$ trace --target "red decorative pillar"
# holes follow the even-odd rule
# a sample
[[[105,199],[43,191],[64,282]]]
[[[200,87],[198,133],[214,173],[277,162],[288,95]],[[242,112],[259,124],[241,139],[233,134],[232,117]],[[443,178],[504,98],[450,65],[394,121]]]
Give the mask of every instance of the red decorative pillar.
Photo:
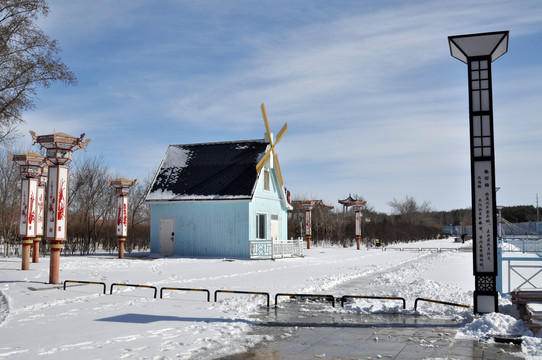
[[[108,180],[109,184],[115,188],[118,196],[117,215],[117,229],[116,233],[118,238],[119,243],[119,247],[118,254],[119,259],[124,259],[124,244],[127,236],[128,208],[128,200],[129,188],[135,185],[138,179],[133,180],[129,180],[122,178],[112,181]]]
[[[49,283],[54,284],[59,284],[59,278],[60,251],[63,247],[62,243],[67,237],[67,215],[69,171],[68,163],[72,160],[73,152],[79,149],[86,149],[90,139],[83,141],[84,133],[79,138],[63,133],[55,133],[47,135],[36,136],[34,132],[30,130],[34,143],[39,143],[43,148],[47,149],[46,154],[47,159],[53,164],[49,166],[48,191],[48,203],[46,215],[46,237],[49,241],[50,255],[50,262]]]
[[[357,246],[357,250],[360,250],[361,230],[361,209],[362,207],[358,205],[354,205],[356,206],[353,206],[355,213],[355,233]]]
[[[312,221],[311,217],[312,205],[310,204],[303,204],[303,205],[305,209],[305,231],[307,243],[307,249],[310,249],[311,244],[312,226]]]
[[[41,167],[43,164],[44,157],[40,155],[32,153],[14,155],[11,159],[20,166],[20,173],[22,178],[21,185],[21,205],[19,225],[19,232],[22,243],[22,270],[29,270],[31,247],[37,232],[36,217],[38,183],[38,179],[41,173]]]
[[[36,207],[36,236],[33,241],[33,258],[32,263],[39,263],[39,253],[40,243],[41,239],[44,234],[44,217],[45,195],[45,188],[47,184],[48,170],[47,164],[45,162],[41,169],[37,190]]]

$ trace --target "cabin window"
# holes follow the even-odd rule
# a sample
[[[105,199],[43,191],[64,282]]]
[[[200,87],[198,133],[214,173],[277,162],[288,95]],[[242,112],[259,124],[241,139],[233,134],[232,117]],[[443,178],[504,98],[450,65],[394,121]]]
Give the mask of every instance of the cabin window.
[[[266,214],[256,214],[256,238],[259,239],[266,239]]]
[[[266,169],[264,171],[264,190],[266,191],[270,191],[270,171]]]

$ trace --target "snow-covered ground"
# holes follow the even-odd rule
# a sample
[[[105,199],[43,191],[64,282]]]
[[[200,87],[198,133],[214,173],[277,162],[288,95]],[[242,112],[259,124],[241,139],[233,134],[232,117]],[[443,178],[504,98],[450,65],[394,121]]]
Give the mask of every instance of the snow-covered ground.
[[[219,293],[217,303],[213,298],[215,289],[270,292],[272,307],[275,293],[330,293],[337,297],[355,294],[343,292],[350,282],[366,279],[367,288],[351,288],[358,295],[402,296],[407,300],[407,309],[392,301],[388,302],[360,299],[343,307],[339,306],[329,311],[384,312],[414,313],[414,300],[418,297],[471,305],[474,280],[472,273],[472,253],[460,251],[389,251],[331,247],[314,247],[305,251],[305,258],[251,261],[247,260],[178,258],[156,259],[145,258],[120,260],[108,255],[61,257],[60,280],[100,281],[107,284],[106,296],[101,285],[68,284],[67,290],[48,284],[49,259],[44,257],[28,271],[20,271],[20,258],[0,258],[0,359],[82,359],[143,358],[160,359],[213,358],[244,351],[262,340],[273,340],[269,335],[248,335],[253,323],[252,315],[265,307],[265,296]],[[542,357],[542,337],[536,337],[514,317],[514,308],[506,297],[500,300],[500,313],[473,317],[472,310],[423,302],[418,305],[419,312],[433,317],[474,318],[460,329],[456,336],[482,338],[488,333],[524,335],[523,352],[526,358]],[[209,303],[205,292],[185,292],[164,290],[163,297],[153,298],[153,289],[115,286],[110,296],[111,283],[143,284],[161,287],[208,289],[212,295]],[[469,246],[447,239],[393,246],[398,247],[431,247],[444,248]]]

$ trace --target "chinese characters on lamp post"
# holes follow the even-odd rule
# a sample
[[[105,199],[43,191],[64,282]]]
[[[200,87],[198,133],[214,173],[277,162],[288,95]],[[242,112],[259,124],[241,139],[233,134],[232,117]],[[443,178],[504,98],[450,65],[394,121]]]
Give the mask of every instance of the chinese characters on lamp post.
[[[45,214],[44,210],[46,201],[45,197],[46,193],[45,189],[47,185],[48,171],[48,166],[45,159],[44,166],[41,167],[41,172],[40,176],[37,190],[36,209],[36,237],[34,238],[33,251],[33,263],[39,263],[39,247],[42,236],[44,236],[44,226],[45,222],[44,220]]]
[[[310,249],[311,245],[312,227],[312,219],[311,214],[312,208],[312,204],[303,204],[305,211],[305,230],[307,245],[307,249]]]
[[[128,212],[128,199],[129,189],[136,184],[137,179],[132,181],[122,178],[121,179],[113,180],[114,181],[108,180],[109,184],[115,188],[118,197],[117,214],[117,219],[116,223],[117,225],[116,232],[119,243],[119,249],[118,255],[119,259],[124,259],[124,244],[127,236]]]
[[[79,138],[63,133],[55,133],[47,135],[37,136],[32,130],[31,133],[34,143],[39,143],[42,147],[46,149],[46,156],[52,165],[49,166],[47,191],[48,200],[47,203],[45,235],[49,242],[50,254],[50,262],[49,283],[54,284],[59,283],[59,274],[60,252],[63,247],[62,241],[66,240],[67,233],[68,197],[69,167],[66,165],[72,160],[73,152],[79,149],[84,149],[85,151],[90,139],[83,141],[84,133]]]
[[[474,313],[498,312],[498,300],[496,279],[498,271],[497,260],[497,231],[496,208],[495,165],[493,121],[493,108],[491,74],[491,63],[508,51],[509,31],[452,36],[448,37],[450,50],[452,56],[468,65],[469,113],[471,168],[472,217],[473,231],[473,263],[475,280],[474,303]]]
[[[41,169],[44,164],[44,157],[34,153],[25,153],[27,154],[13,155],[12,160],[20,166],[20,174],[22,178],[21,183],[21,204],[19,226],[19,233],[21,237],[22,245],[22,270],[29,270],[30,256],[30,248],[34,242],[34,262],[38,262],[39,252],[39,239],[37,244],[33,241],[38,233],[37,226],[37,206],[39,178],[41,175]]]

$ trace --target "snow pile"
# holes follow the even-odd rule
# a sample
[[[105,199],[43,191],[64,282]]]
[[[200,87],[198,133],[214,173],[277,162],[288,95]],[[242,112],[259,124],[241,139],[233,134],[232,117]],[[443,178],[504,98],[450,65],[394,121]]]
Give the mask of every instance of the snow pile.
[[[460,337],[470,337],[483,338],[487,335],[498,335],[502,334],[515,335],[520,335],[533,336],[532,332],[524,326],[523,321],[512,317],[510,315],[499,313],[489,313],[481,316],[477,316],[469,323],[459,330],[457,336]]]

